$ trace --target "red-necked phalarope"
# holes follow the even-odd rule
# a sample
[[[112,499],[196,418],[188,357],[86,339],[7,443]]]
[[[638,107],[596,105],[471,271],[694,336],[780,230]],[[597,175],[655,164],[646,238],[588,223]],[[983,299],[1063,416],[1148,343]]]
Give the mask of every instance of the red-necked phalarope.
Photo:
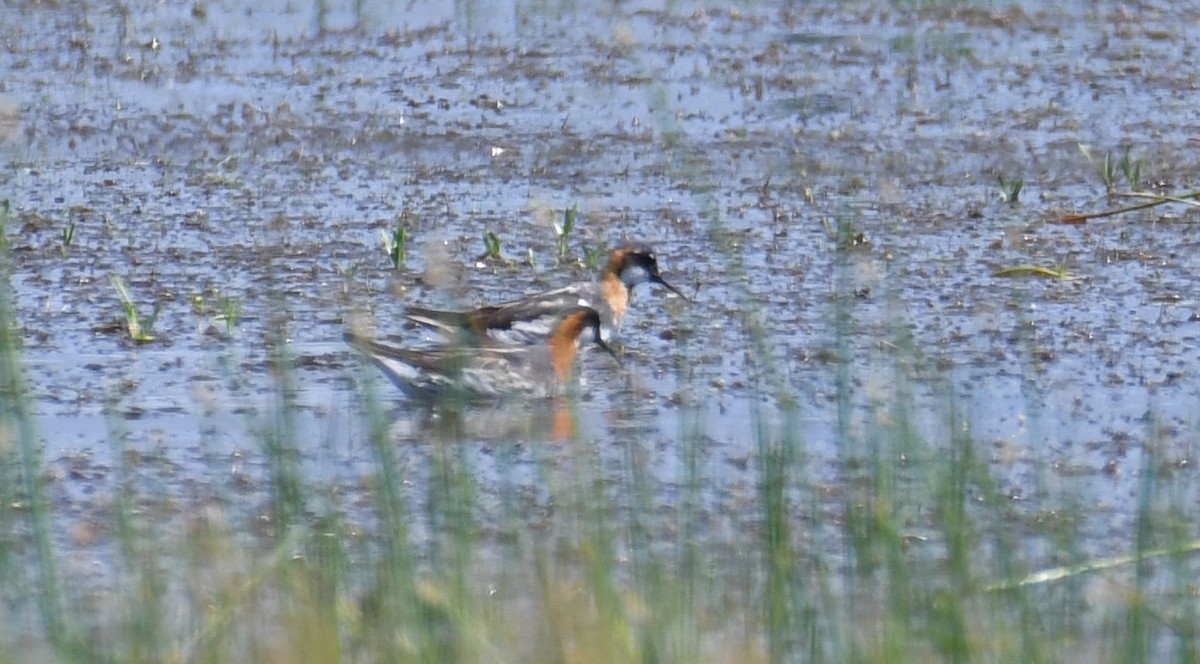
[[[561,395],[567,391],[581,340],[592,341],[621,362],[600,336],[601,319],[597,311],[588,307],[575,307],[561,316],[549,337],[538,344],[519,347],[479,347],[451,346],[421,350],[390,347],[346,331],[344,339],[365,354],[402,390],[412,396],[429,399],[444,396],[457,396],[468,399],[484,399],[507,396],[539,398]]]
[[[413,306],[408,308],[405,317],[419,324],[436,329],[445,336],[453,338],[465,331],[504,344],[529,344],[544,340],[564,311],[577,306],[593,307],[600,315],[602,338],[607,341],[619,330],[630,303],[633,287],[643,283],[659,284],[686,301],[691,301],[661,276],[653,249],[645,245],[629,245],[613,251],[599,281],[578,283],[501,304],[464,311],[445,311]]]

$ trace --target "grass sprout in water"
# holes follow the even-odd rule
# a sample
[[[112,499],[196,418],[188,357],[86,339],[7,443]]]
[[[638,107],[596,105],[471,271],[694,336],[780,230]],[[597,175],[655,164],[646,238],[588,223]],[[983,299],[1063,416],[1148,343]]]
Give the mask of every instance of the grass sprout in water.
[[[554,227],[558,242],[558,257],[560,261],[565,259],[568,252],[570,236],[576,224],[577,216],[578,215],[577,204],[573,204],[572,206],[564,211],[563,220],[561,224],[555,222]]]
[[[593,246],[585,245],[583,249],[585,266],[590,270],[595,271],[599,270],[602,261],[605,255],[604,247],[598,246]]]
[[[216,319],[224,322],[227,335],[232,336],[237,326],[241,313],[241,305],[239,300],[233,297],[226,295],[221,295],[217,301],[217,309],[218,313]]]
[[[1133,157],[1130,150],[1126,149],[1120,160],[1115,159],[1112,151],[1106,151],[1103,158],[1099,160],[1093,157],[1089,146],[1080,143],[1079,148],[1085,159],[1095,167],[1107,194],[1111,197],[1116,194],[1119,176],[1123,175],[1130,191],[1137,191],[1141,189],[1142,184],[1144,161]]]
[[[1111,152],[1106,152],[1103,160],[1100,166],[1100,176],[1105,187],[1106,193],[1111,194],[1115,193],[1117,178],[1116,165]]]
[[[122,304],[127,330],[130,338],[134,341],[142,343],[151,341],[155,339],[151,332],[160,309],[159,303],[155,303],[153,311],[150,316],[144,317],[140,314],[137,306],[128,290],[124,281],[120,276],[110,275],[110,282],[117,294]]]
[[[1138,191],[1142,185],[1142,175],[1143,161],[1139,159],[1132,159],[1127,149],[1120,163],[1121,168],[1127,183],[1131,191]]]
[[[75,229],[76,227],[74,221],[69,221],[66,226],[63,227],[60,232],[62,244],[62,253],[65,258],[73,243],[75,236]]]
[[[485,251],[477,259],[477,261],[484,262],[497,262],[501,261],[501,241],[498,235],[489,229],[484,232],[483,239]]]
[[[215,303],[210,305],[210,300],[206,299],[205,295],[198,293],[192,296],[191,303],[194,313],[201,316],[212,316],[211,320],[220,322],[224,324],[226,335],[232,337],[241,315],[241,304],[238,298],[214,290],[211,294],[215,299]]]
[[[1023,179],[1018,178],[1012,180],[1008,180],[1003,176],[998,176],[998,183],[1002,200],[1006,201],[1011,205],[1017,205],[1023,186]]]
[[[385,251],[393,268],[397,269],[405,264],[407,257],[408,229],[404,225],[399,226],[390,234],[386,231],[381,231],[381,240]]]

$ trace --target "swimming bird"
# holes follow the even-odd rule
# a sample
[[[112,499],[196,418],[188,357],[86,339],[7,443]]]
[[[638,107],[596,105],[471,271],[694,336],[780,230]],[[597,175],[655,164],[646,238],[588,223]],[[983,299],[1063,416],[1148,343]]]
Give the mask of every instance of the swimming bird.
[[[661,276],[654,251],[648,245],[638,244],[614,249],[599,281],[581,282],[504,303],[463,311],[449,311],[410,306],[405,315],[410,320],[433,329],[450,338],[456,338],[463,333],[510,345],[535,343],[546,338],[563,312],[574,307],[584,306],[594,308],[600,314],[602,338],[607,341],[619,330],[630,303],[634,286],[645,283],[657,283],[686,301],[691,301]]]
[[[550,335],[539,344],[517,347],[500,347],[448,346],[431,349],[407,349],[385,345],[346,331],[344,337],[346,341],[369,357],[400,389],[411,396],[424,399],[455,396],[468,400],[515,396],[542,398],[564,394],[568,388],[581,341],[591,341],[621,362],[600,335],[601,317],[595,309],[577,306],[568,310],[559,317]]]

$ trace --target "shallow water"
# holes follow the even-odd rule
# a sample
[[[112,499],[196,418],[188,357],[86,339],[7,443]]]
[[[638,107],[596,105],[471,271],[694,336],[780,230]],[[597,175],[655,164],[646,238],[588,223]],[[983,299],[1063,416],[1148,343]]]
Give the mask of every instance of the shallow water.
[[[714,544],[761,516],[753,498],[760,453],[754,422],[761,416],[769,438],[799,434],[810,480],[835,495],[872,443],[901,424],[891,404],[909,401],[913,428],[934,452],[949,438],[951,405],[1024,515],[1071,510],[1086,555],[1131,543],[1140,473],[1149,464],[1176,472],[1183,502],[1191,504],[1197,416],[1196,215],[1180,205],[1072,225],[1049,223],[1063,213],[1109,208],[1096,161],[1107,152],[1142,160],[1144,185],[1185,192],[1197,178],[1193,9],[1081,3],[935,8],[849,3],[711,8],[702,3],[498,3],[492,8],[455,3],[330,3],[331,11],[267,0],[248,10],[239,3],[8,3],[0,11],[10,33],[0,54],[0,182],[13,210],[6,230],[27,380],[61,511],[68,545],[100,559],[106,537],[70,537],[83,521],[101,521],[121,451],[146,457],[133,471],[166,502],[197,503],[236,489],[233,511],[251,519],[269,498],[257,431],[275,420],[279,360],[294,364],[295,436],[308,479],[338,489],[349,519],[366,518],[359,486],[373,467],[358,389],[372,377],[339,339],[346,320],[361,318],[404,340],[420,337],[397,323],[405,302],[471,303],[509,297],[590,276],[580,260],[558,264],[553,223],[574,203],[581,212],[572,257],[634,239],[654,243],[670,280],[695,298],[691,306],[644,286],[624,329],[625,371],[588,356],[576,426],[614,482],[628,472],[633,448],[651,470],[654,512],[668,514],[690,476],[683,451],[699,435],[701,498]],[[545,463],[567,463],[571,446],[554,446],[554,414],[476,414],[487,425],[445,433],[400,398],[386,396],[417,503],[440,436],[466,443],[484,496],[503,497],[513,488],[545,502]],[[152,343],[131,344],[109,275],[122,275],[144,313],[159,305]],[[378,238],[403,223],[413,240],[405,267],[392,271]],[[816,541],[845,506],[832,500],[795,515]],[[1070,280],[997,277],[996,269],[1027,264],[1066,268]],[[509,265],[478,262],[487,230],[499,235]],[[999,200],[997,177],[1026,181],[1018,206]],[[750,330],[761,330],[769,359],[754,361]],[[1043,544],[1032,531],[1026,546],[1035,561]],[[283,358],[266,350],[285,339]]]

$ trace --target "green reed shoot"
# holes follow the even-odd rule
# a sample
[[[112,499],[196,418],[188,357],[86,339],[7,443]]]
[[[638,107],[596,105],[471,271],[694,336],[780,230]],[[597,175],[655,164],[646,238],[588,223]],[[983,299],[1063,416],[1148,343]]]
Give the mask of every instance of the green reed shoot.
[[[62,253],[65,257],[73,243],[75,232],[75,224],[73,221],[69,221],[65,227],[61,229],[60,233],[62,242]]]
[[[394,269],[397,269],[406,263],[407,253],[408,229],[404,226],[398,226],[390,235],[385,231],[381,231],[381,240],[386,253]]]
[[[566,258],[568,250],[570,235],[575,226],[578,212],[577,207],[577,202],[564,211],[563,221],[561,224],[555,223],[554,227],[558,240],[559,249],[558,254],[560,261]]]
[[[1116,167],[1111,151],[1105,153],[1104,159],[1102,163],[1100,173],[1107,193],[1111,195],[1115,192],[1117,178]]]
[[[1023,179],[1019,178],[1008,180],[1002,175],[998,177],[998,184],[1002,200],[1006,201],[1011,205],[1017,205],[1020,193],[1023,187]]]
[[[1125,177],[1131,191],[1138,191],[1141,187],[1143,161],[1139,159],[1132,159],[1127,149],[1120,163],[1121,170]]]
[[[500,239],[495,233],[490,230],[486,230],[483,236],[485,250],[480,259],[491,262],[499,261],[501,258],[501,243]]]
[[[1129,150],[1126,150],[1123,156],[1118,162],[1111,151],[1106,152],[1104,158],[1097,168],[1107,194],[1111,195],[1116,191],[1119,175],[1123,175],[1131,191],[1138,191],[1142,185],[1142,179],[1143,161],[1132,157]],[[1089,150],[1082,145],[1081,150],[1088,161],[1094,163]]]
[[[155,338],[151,332],[161,306],[156,301],[152,314],[148,317],[141,317],[138,308],[121,277],[116,275],[110,275],[110,282],[122,303],[127,328],[130,338],[136,342],[146,342],[151,341]]]
[[[219,312],[216,319],[224,321],[227,334],[231,336],[236,328],[238,322],[240,318],[241,306],[240,301],[235,298],[225,295],[221,295],[217,301],[217,308]]]
[[[585,245],[583,249],[584,253],[584,260],[585,264],[589,269],[594,271],[599,269],[602,258],[604,254],[603,248],[599,246],[589,246]]]

